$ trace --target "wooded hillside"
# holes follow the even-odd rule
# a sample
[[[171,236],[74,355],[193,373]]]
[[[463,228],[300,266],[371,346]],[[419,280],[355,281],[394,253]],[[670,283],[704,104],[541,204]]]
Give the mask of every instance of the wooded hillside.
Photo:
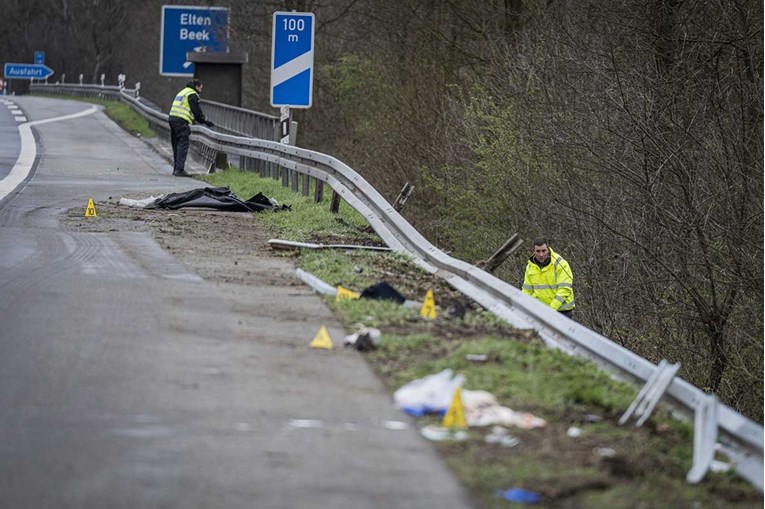
[[[438,246],[471,263],[486,258],[515,231],[527,240],[544,235],[574,270],[578,320],[656,363],[662,358],[682,363],[681,376],[695,385],[717,393],[724,402],[761,423],[763,418],[763,21],[762,2],[738,0],[652,0],[596,1],[332,0],[269,2],[234,0],[227,2],[178,2],[184,5],[230,6],[232,51],[246,52],[245,106],[276,114],[269,104],[271,14],[277,10],[311,11],[316,15],[314,107],[297,113],[299,145],[333,154],[361,173],[392,201],[407,180],[417,187],[403,214]],[[159,0],[4,0],[0,53],[5,62],[30,61],[35,50],[46,50],[46,63],[72,82],[82,72],[91,83],[103,72],[113,84],[118,73],[127,73],[129,86],[140,80],[144,96],[163,106],[186,80],[158,75],[160,12]],[[497,272],[501,277],[520,287],[529,243]]]

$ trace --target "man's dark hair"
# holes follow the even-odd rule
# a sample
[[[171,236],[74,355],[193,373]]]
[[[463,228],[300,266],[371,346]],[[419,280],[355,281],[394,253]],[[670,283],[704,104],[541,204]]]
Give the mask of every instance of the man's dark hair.
[[[202,84],[201,80],[197,79],[193,79],[186,84],[187,87],[191,88],[195,88],[200,85],[202,85]]]
[[[532,244],[534,247],[539,246],[545,245],[549,247],[549,244],[546,238],[540,237],[538,237],[533,240]]]

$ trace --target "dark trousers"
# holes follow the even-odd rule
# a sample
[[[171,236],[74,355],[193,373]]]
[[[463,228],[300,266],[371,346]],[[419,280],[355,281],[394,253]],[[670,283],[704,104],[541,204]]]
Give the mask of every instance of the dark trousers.
[[[559,311],[560,314],[565,316],[570,319],[574,320],[573,311],[574,310],[569,310],[565,311]]]
[[[169,123],[171,132],[171,140],[173,152],[173,175],[184,171],[189,146],[190,126],[185,120],[177,117],[170,117]]]

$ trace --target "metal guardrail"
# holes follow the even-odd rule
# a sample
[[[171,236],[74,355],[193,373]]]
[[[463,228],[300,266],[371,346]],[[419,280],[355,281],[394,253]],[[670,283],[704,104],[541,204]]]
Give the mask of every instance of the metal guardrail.
[[[329,155],[267,140],[216,132],[204,127],[192,126],[192,139],[214,150],[267,162],[281,168],[285,185],[291,178],[293,191],[298,189],[298,179],[303,178],[304,190],[308,177],[326,183],[348,203],[362,214],[392,250],[408,253],[426,270],[445,279],[451,285],[515,327],[535,329],[547,345],[587,359],[627,380],[661,386],[661,390],[640,391],[657,401],[661,398],[683,412],[694,416],[693,466],[687,476],[689,482],[701,482],[711,464],[719,441],[720,450],[729,457],[736,471],[759,490],[763,492],[763,427],[717,401],[716,397],[673,375],[668,383],[663,366],[657,366],[599,334],[563,316],[512,286],[475,266],[449,256],[434,246],[418,232],[362,177],[347,165]],[[144,105],[128,91],[122,91],[121,97],[152,123],[166,124],[167,116]],[[658,378],[663,378],[660,384],[652,384]],[[654,405],[656,401],[648,401],[648,407]]]
[[[133,90],[117,86],[103,86],[95,84],[58,83],[52,84],[39,82],[30,84],[31,92],[69,95],[80,97],[120,101],[128,98],[140,102],[141,108],[137,111],[148,120],[162,136],[169,140],[169,129],[167,123],[167,116],[160,107],[153,104],[140,96],[138,83]],[[207,118],[216,124],[216,130],[226,133],[276,141],[278,137],[279,117],[217,102],[201,99],[200,103]],[[258,171],[262,176],[278,177],[278,169],[275,165],[262,163],[258,160],[244,156],[240,158],[239,165],[242,169]],[[215,154],[192,137],[191,151],[196,158],[209,165],[215,163]]]

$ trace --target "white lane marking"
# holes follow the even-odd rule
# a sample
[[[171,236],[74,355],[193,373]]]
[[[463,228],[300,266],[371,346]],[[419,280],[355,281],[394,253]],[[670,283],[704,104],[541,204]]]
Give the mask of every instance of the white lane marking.
[[[19,122],[26,122],[27,120],[28,119],[24,116],[14,116],[14,119]]]
[[[0,200],[4,199],[10,193],[27,177],[30,172],[36,156],[36,147],[31,127],[47,123],[72,119],[88,115],[97,111],[96,105],[91,107],[78,113],[41,120],[22,123],[18,127],[21,140],[21,148],[19,156],[14,166],[9,174],[0,181]]]
[[[291,419],[287,425],[291,428],[322,428],[324,423],[320,420],[308,419]]]
[[[383,422],[383,426],[385,429],[398,431],[408,429],[409,425],[405,422],[401,421],[388,420]]]

